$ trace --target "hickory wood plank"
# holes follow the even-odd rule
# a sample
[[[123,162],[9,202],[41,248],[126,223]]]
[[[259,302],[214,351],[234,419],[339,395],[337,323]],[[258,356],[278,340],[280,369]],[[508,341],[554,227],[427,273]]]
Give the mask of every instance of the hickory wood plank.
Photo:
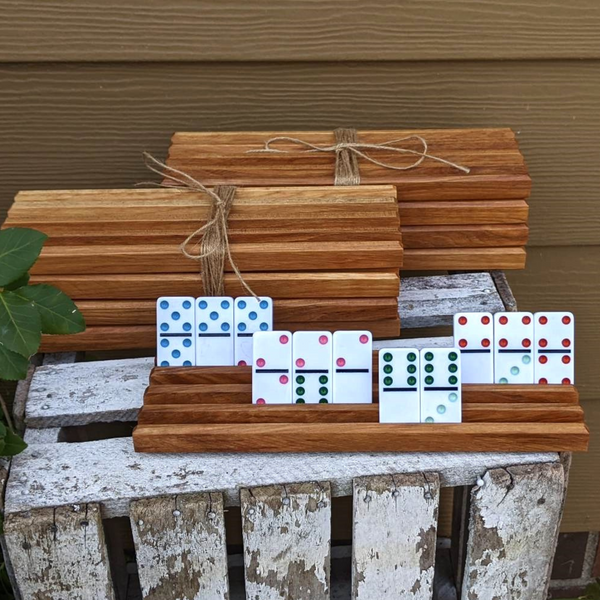
[[[590,433],[584,423],[486,423],[436,424],[316,423],[270,424],[138,425],[132,435],[137,452],[173,453],[188,452],[263,452],[267,453],[312,452],[407,452],[531,451],[587,451]]]
[[[435,473],[420,473],[358,478],[354,480],[353,491],[352,580],[352,600],[367,600],[392,597],[420,600],[430,600],[433,596],[433,585],[440,489],[439,476]]]
[[[244,279],[258,294],[269,296],[276,299],[336,298],[397,297],[400,281],[397,273],[368,271],[358,272],[316,272],[264,273],[244,273]],[[199,296],[203,294],[201,277],[198,273],[165,274],[99,275],[71,275],[31,276],[31,283],[49,283],[55,285],[75,300],[84,299],[154,299],[161,295],[184,295]],[[234,296],[245,295],[247,292],[235,274],[224,273],[225,294]]]
[[[298,484],[276,485],[240,490],[240,496],[244,550],[245,588],[247,597],[268,600],[279,600],[283,598],[309,598],[317,600],[330,600],[331,508],[331,491],[329,482],[307,482]]]
[[[510,225],[494,224],[492,225],[451,225],[429,226],[402,226],[402,241],[404,249],[433,248],[513,247],[525,246],[527,242],[530,229],[524,224]]]
[[[465,570],[461,598],[465,600],[476,597],[481,600],[491,600],[498,597],[509,598],[519,597],[525,600],[541,600],[547,597],[547,587],[556,545],[555,538],[560,521],[565,483],[563,468],[561,464],[538,464],[490,470],[482,478],[483,483],[473,489],[471,497],[471,513]]]
[[[541,462],[556,462],[560,459],[556,453],[518,452],[513,449],[508,453],[476,453],[370,454],[298,454],[272,455],[256,453],[244,454],[233,453],[193,455],[146,455],[135,453],[131,438],[116,438],[91,442],[33,445],[13,459],[6,496],[6,512],[13,513],[32,509],[88,502],[100,502],[104,518],[129,515],[129,502],[142,498],[222,490],[226,506],[239,505],[239,488],[320,480],[331,482],[333,497],[352,495],[352,478],[363,476],[431,471],[440,473],[441,486],[472,485],[485,469]]]
[[[4,534],[22,598],[38,598],[46,600],[62,600],[67,597],[74,600],[88,600],[92,598],[111,600],[115,598],[110,572],[108,554],[103,530],[99,504],[74,502],[68,505],[37,509],[25,512],[16,512],[7,516],[4,522]]]
[[[222,494],[214,492],[199,494],[185,494],[138,500],[131,503],[130,516],[141,588],[145,598],[193,600],[219,600],[229,597],[227,554]]]
[[[177,404],[176,397],[165,396],[165,404],[150,404],[145,402],[138,418],[139,424],[155,424],[159,425],[178,424],[277,423],[379,423],[379,408],[377,404],[357,405],[332,404],[328,405],[280,405],[258,406],[250,404],[201,404],[187,405]],[[464,423],[490,423],[545,422],[552,423],[583,422],[584,414],[581,406],[570,404],[520,404],[474,403],[463,405],[462,418]]]
[[[526,261],[526,250],[521,247],[509,248],[446,248],[406,249],[404,253],[403,268],[407,270],[463,270],[496,269],[507,270],[524,269]]]

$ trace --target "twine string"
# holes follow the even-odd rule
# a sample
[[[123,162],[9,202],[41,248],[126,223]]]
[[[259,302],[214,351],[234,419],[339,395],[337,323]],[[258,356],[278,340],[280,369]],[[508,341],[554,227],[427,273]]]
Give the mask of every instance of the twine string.
[[[184,191],[191,191],[202,192],[208,195],[212,201],[209,215],[205,224],[194,231],[180,244],[179,249],[187,258],[200,262],[204,294],[208,296],[224,296],[224,266],[226,257],[239,281],[249,294],[258,299],[258,297],[249,286],[244,279],[232,256],[228,235],[228,218],[235,197],[236,187],[232,186],[217,186],[211,190],[188,174],[182,171],[169,166],[144,151],[144,158],[146,166],[151,170],[173,183],[152,183],[157,186]],[[199,243],[194,241],[201,235],[200,247],[198,251],[194,251],[190,246],[197,247]]]

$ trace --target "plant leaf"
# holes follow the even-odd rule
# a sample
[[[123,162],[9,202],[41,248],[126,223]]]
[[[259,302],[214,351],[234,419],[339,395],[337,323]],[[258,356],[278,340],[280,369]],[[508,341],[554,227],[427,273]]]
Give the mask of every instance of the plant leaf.
[[[0,295],[0,345],[4,345],[8,349],[28,358],[38,350],[41,339],[41,321],[39,313],[32,301],[23,299],[10,291],[2,291]]]
[[[47,236],[43,233],[34,229],[22,228],[8,228],[0,231],[0,286],[4,286],[13,282],[25,274],[37,260]]]
[[[85,331],[85,320],[71,299],[59,289],[47,284],[38,284],[17,289],[14,293],[24,300],[33,301],[40,315],[42,332],[49,334],[71,334]]]
[[[3,289],[10,290],[15,290],[23,286],[26,286],[29,281],[30,277],[28,273],[24,274],[17,279],[9,284],[5,285]]]
[[[0,451],[0,455],[5,456],[14,456],[20,453],[27,448],[27,445],[22,438],[13,432],[7,429],[6,434],[4,437],[4,448]]]
[[[16,353],[9,350],[0,343],[0,379],[12,381],[23,379],[26,378],[28,366],[28,359]]]

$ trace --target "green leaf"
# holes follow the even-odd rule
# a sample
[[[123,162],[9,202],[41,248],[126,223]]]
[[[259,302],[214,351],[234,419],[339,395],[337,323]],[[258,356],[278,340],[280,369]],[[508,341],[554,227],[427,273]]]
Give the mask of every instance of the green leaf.
[[[26,378],[28,366],[28,359],[16,353],[9,350],[0,343],[0,379],[12,381],[23,379]]]
[[[41,329],[43,333],[52,334],[71,334],[85,331],[85,320],[71,299],[61,291],[53,286],[45,284],[40,284],[21,288],[13,293],[24,300],[33,301],[41,317]]]
[[[9,291],[2,291],[0,295],[0,345],[4,345],[8,349],[23,356],[28,357],[35,353],[39,347],[41,339],[41,320],[37,309],[32,301],[24,299]]]
[[[20,436],[9,430],[7,430],[4,439],[4,448],[0,451],[0,455],[5,456],[14,456],[20,453],[27,448],[27,445]]]
[[[0,231],[0,286],[4,286],[13,282],[22,276],[30,269],[37,259],[40,253],[47,236],[43,233],[33,229],[21,228],[8,228]]]
[[[21,287],[26,285],[29,281],[30,277],[28,273],[24,274],[17,279],[9,284],[5,285],[3,289],[10,290],[15,290]]]

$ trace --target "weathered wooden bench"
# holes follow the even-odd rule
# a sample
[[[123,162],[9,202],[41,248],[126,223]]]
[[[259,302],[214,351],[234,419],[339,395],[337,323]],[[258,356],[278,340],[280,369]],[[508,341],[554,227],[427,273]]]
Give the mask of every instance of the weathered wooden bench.
[[[478,600],[499,598],[540,599],[545,597],[565,494],[569,457],[554,453],[372,454],[286,454],[139,455],[133,451],[129,424],[135,421],[154,360],[149,358],[59,364],[74,356],[48,357],[18,389],[16,417],[26,424],[27,451],[13,459],[6,487],[4,539],[14,580],[23,599],[65,600],[137,598],[131,575],[136,570],[143,599],[200,599],[235,598],[268,599],[383,598],[433,598],[435,569],[438,596]],[[400,307],[404,330],[447,326],[457,310],[515,310],[514,300],[500,274],[474,274],[404,279]],[[439,579],[442,564],[435,565],[438,511],[441,487],[455,487],[451,586]],[[353,496],[352,550],[331,545],[332,499]],[[241,529],[242,551],[228,545],[225,517],[229,507],[240,506],[240,522],[227,525]],[[452,345],[451,336],[377,342],[378,346]],[[136,556],[126,556],[126,537],[132,536]],[[338,563],[351,567],[346,571],[331,566]]]

